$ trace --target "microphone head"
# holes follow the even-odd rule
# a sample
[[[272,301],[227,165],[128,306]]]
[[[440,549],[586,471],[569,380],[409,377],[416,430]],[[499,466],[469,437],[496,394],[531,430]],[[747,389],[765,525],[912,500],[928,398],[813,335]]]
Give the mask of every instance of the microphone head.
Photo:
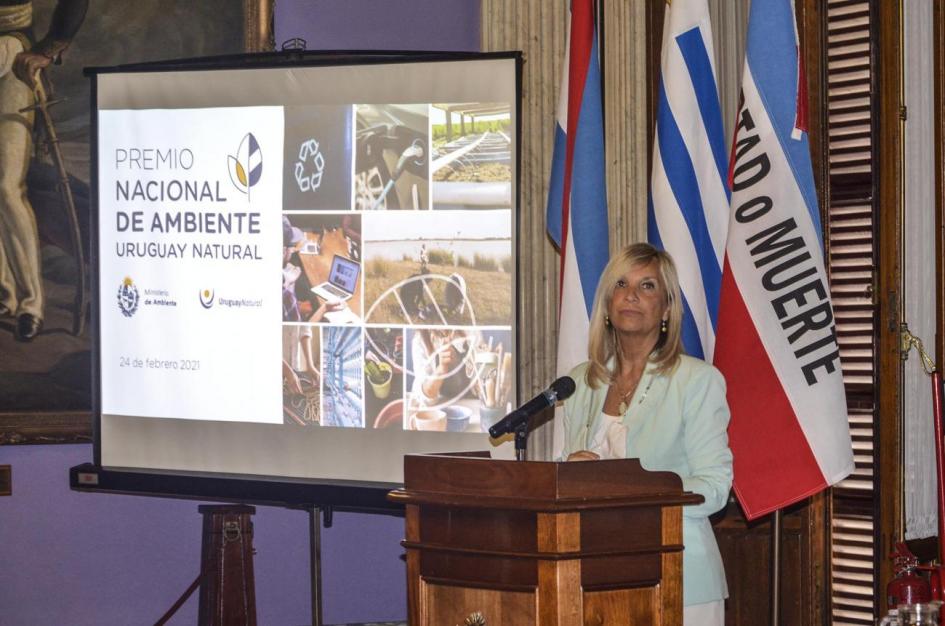
[[[557,401],[562,401],[570,397],[574,392],[576,388],[575,380],[568,376],[563,376],[554,381],[549,388],[555,395]]]

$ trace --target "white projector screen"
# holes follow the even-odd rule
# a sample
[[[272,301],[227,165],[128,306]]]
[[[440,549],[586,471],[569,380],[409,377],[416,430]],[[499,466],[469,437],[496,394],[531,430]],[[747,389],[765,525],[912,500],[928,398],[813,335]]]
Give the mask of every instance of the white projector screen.
[[[491,442],[485,430],[517,404],[516,265],[518,62],[516,55],[471,55],[464,59],[215,69],[107,68],[95,72],[97,199],[97,462],[106,467],[295,478],[401,483],[404,453],[493,449],[494,456],[512,457],[511,444]]]

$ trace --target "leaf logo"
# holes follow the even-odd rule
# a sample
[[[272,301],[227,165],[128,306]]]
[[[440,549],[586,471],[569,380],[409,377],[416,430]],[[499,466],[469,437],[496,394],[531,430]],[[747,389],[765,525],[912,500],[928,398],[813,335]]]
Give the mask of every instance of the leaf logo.
[[[241,141],[236,156],[228,155],[228,170],[231,181],[238,190],[248,196],[251,188],[260,181],[262,170],[262,153],[257,140],[252,133],[247,133]]]

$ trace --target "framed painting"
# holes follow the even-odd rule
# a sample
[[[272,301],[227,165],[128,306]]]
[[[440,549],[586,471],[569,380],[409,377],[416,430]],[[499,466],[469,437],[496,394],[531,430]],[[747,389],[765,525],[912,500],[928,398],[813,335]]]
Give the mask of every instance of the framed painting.
[[[273,0],[136,0],[99,0],[82,9],[86,2],[62,0],[33,0],[25,5],[0,8],[0,104],[4,108],[0,121],[0,229],[0,444],[85,442],[91,440],[92,390],[91,330],[88,317],[90,182],[90,82],[81,71],[88,66],[101,66],[272,50]],[[57,41],[65,38],[70,43],[56,63],[43,70],[42,86],[49,118],[36,106],[37,98],[1,58],[13,59],[31,30],[40,43],[55,31]],[[8,94],[25,90],[26,106],[10,107]],[[12,171],[23,171],[25,178],[5,175]],[[16,193],[3,193],[6,184]]]

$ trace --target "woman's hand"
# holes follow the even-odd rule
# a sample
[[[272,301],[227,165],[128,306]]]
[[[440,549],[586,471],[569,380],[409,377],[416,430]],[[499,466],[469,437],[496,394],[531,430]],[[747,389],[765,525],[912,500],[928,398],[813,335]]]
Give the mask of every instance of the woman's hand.
[[[294,394],[303,394],[300,378],[286,360],[282,359],[282,377],[288,392]]]
[[[452,346],[447,345],[438,352],[437,353],[438,364],[435,371],[438,376],[446,376],[451,373],[455,366],[455,362],[458,355]]]
[[[321,321],[327,312],[332,312],[340,310],[345,307],[345,303],[341,301],[323,301],[319,307],[312,315],[309,319],[309,322],[316,323]]]
[[[567,458],[567,461],[588,461],[599,460],[600,456],[596,453],[586,450],[582,450],[570,454]]]

